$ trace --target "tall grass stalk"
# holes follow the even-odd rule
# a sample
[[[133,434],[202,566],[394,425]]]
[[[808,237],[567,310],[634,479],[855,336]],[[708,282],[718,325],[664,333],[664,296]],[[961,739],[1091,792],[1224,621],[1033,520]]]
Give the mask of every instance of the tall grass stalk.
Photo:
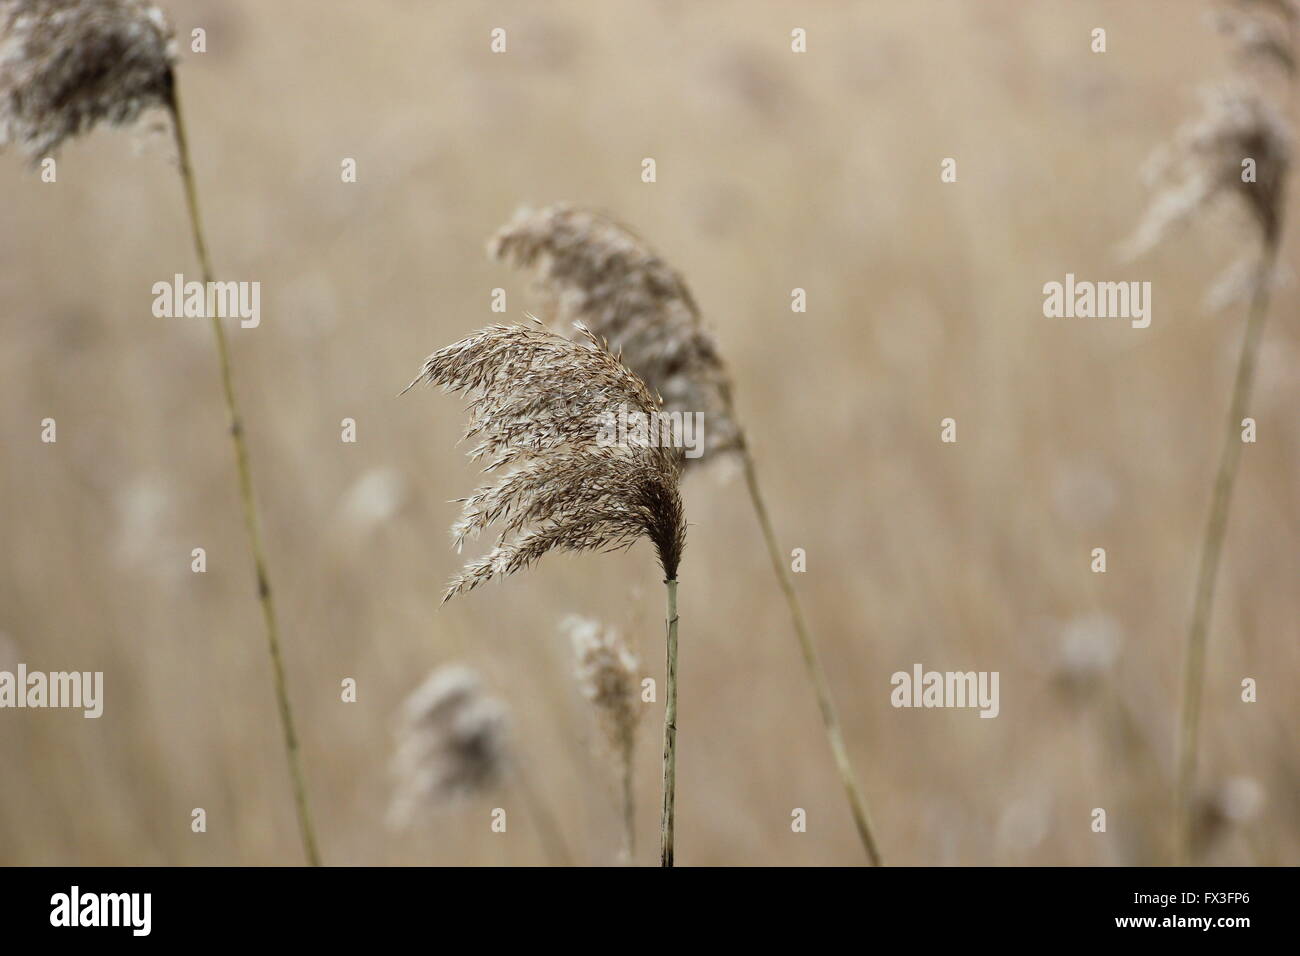
[[[1176,864],[1189,863],[1193,855],[1197,769],[1208,640],[1218,573],[1234,487],[1242,453],[1240,430],[1249,406],[1262,331],[1267,316],[1284,221],[1286,188],[1294,138],[1290,116],[1293,103],[1297,9],[1291,0],[1265,0],[1259,3],[1226,5],[1218,11],[1217,26],[1229,38],[1236,65],[1227,79],[1204,90],[1202,111],[1179,128],[1170,144],[1155,153],[1146,176],[1157,188],[1134,237],[1128,242],[1129,255],[1145,253],[1220,198],[1232,201],[1260,238],[1259,251],[1225,271],[1210,296],[1222,304],[1246,297],[1250,302],[1228,412],[1227,428],[1217,468],[1204,535],[1183,662],[1183,683],[1177,728],[1171,857]]]
[[[666,640],[666,693],[664,725],[663,783],[662,787],[663,801],[661,824],[661,867],[670,867],[674,866],[674,841],[675,807],[677,714],[678,672],[678,642],[677,581],[669,578],[665,582],[667,599]]]
[[[1235,482],[1242,454],[1241,423],[1249,406],[1262,331],[1269,308],[1271,279],[1278,249],[1277,235],[1269,235],[1265,240],[1254,284],[1232,392],[1225,436],[1212,493],[1211,504],[1202,545],[1191,621],[1185,650],[1181,715],[1179,720],[1174,851],[1177,866],[1191,862],[1194,826],[1195,788],[1208,637],[1218,572]]]
[[[301,839],[308,864],[318,866],[322,863],[310,813],[307,789],[288,691],[277,618],[265,557],[253,488],[249,455],[241,416],[236,398],[228,344],[220,319],[214,314],[211,319],[218,357],[219,372],[234,450],[239,493],[257,585],[257,591],[267,637],[274,686],[294,794]],[[209,252],[201,222],[196,183],[178,92],[173,82],[166,106],[170,112],[195,251],[200,263],[205,289],[215,280]]]
[[[813,686],[824,728],[840,780],[844,789],[859,838],[872,866],[882,866],[883,861],[868,809],[857,783],[844,741],[840,723],[825,671],[808,630],[807,624],[785,560],[782,555],[759,485],[753,456],[747,444],[743,444],[741,450],[744,472],[751,501],[776,575],[790,612],[806,671]]]

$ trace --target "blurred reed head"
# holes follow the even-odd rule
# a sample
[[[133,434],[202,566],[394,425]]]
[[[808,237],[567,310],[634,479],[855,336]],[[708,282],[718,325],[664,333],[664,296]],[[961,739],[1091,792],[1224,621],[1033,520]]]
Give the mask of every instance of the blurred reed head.
[[[576,660],[575,675],[579,688],[595,709],[598,721],[607,743],[620,760],[627,760],[630,755],[640,714],[639,701],[638,660],[628,647],[619,631],[592,619],[572,615],[561,621],[561,631],[567,635],[573,647]]]
[[[1245,70],[1278,68],[1288,76],[1294,74],[1296,65],[1293,31],[1300,13],[1300,5],[1294,0],[1232,0],[1214,13],[1213,22],[1219,32],[1229,39],[1239,65]]]
[[[524,206],[488,243],[489,256],[519,269],[531,269],[558,327],[579,321],[604,340],[638,376],[661,395],[668,412],[703,412],[706,460],[712,453],[738,449],[742,437],[732,409],[731,384],[714,339],[704,327],[698,308],[681,275],[667,265],[647,243],[627,227],[598,212],[562,202],[537,210]]]
[[[0,144],[18,143],[34,160],[49,154],[70,137],[85,133],[102,121],[118,126],[134,121],[142,111],[154,107],[168,107],[172,103],[175,55],[172,30],[160,8],[142,0],[0,0]]]
[[[448,665],[435,671],[406,699],[401,714],[397,748],[392,765],[396,791],[390,812],[390,824],[407,825],[423,811],[445,807],[491,789],[503,779],[508,765],[508,715],[506,705],[483,692],[477,673],[462,665]]]
[[[1155,152],[1144,174],[1154,191],[1146,213],[1123,251],[1128,258],[1146,253],[1199,213],[1224,200],[1247,213],[1246,218],[1264,243],[1276,243],[1280,232],[1293,137],[1280,95],[1260,72],[1280,65],[1288,86],[1294,69],[1296,6],[1288,0],[1244,0],[1223,9],[1216,21],[1232,43],[1238,65],[1230,77],[1202,91],[1202,111],[1177,130],[1171,143]],[[1226,304],[1247,294],[1260,279],[1250,257],[1227,269],[1210,293],[1212,303]],[[1245,160],[1254,161],[1253,178],[1245,177]]]
[[[1266,801],[1265,789],[1256,778],[1245,776],[1234,776],[1222,779],[1201,794],[1196,805],[1193,836],[1199,851],[1204,852],[1232,833],[1249,827],[1260,815]]]
[[[501,528],[496,546],[484,557],[467,565],[451,582],[443,599],[530,566],[549,551],[611,550],[629,547],[643,535],[652,541],[666,578],[675,580],[685,539],[685,518],[678,486],[682,457],[680,450],[652,445],[604,446],[600,439],[610,417],[622,411],[650,415],[662,407],[643,382],[609,352],[607,345],[584,328],[576,342],[555,334],[535,320],[531,324],[489,326],[431,355],[409,388],[422,382],[469,395],[470,423],[464,436],[479,441],[469,454],[472,460],[488,462],[483,470],[510,469],[494,486],[484,486],[462,500],[462,516],[451,529],[457,547],[495,524]]]
[[[1291,155],[1291,132],[1282,114],[1255,85],[1235,80],[1203,91],[1201,113],[1176,133],[1173,143],[1154,154],[1146,175],[1153,186],[1157,187],[1147,213],[1129,246],[1131,254],[1140,254],[1151,249],[1198,212],[1220,199],[1230,198],[1247,211],[1263,238],[1275,238],[1281,218],[1283,189]],[[1255,161],[1255,181],[1243,181],[1243,159]]]

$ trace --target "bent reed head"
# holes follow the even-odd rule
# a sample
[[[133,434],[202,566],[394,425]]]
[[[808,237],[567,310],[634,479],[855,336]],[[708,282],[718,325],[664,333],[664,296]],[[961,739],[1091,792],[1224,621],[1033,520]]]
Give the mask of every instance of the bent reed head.
[[[651,540],[666,578],[675,581],[685,539],[685,518],[678,487],[682,458],[679,449],[637,444],[610,447],[599,442],[604,423],[621,408],[648,414],[661,407],[658,398],[594,335],[583,327],[575,341],[556,334],[534,319],[532,324],[492,325],[432,354],[408,389],[420,382],[470,396],[470,422],[464,437],[479,442],[470,452],[471,459],[486,462],[484,471],[509,470],[495,485],[481,487],[462,500],[462,514],[451,530],[457,547],[495,525],[501,530],[495,546],[481,559],[471,562],[450,582],[443,601],[495,578],[524,570],[549,551],[602,551],[628,548],[643,535]]]

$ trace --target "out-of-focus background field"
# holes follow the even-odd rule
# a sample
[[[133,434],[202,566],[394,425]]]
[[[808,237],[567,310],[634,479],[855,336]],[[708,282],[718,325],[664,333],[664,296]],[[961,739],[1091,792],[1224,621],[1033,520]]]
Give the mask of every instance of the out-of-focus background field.
[[[1128,265],[1116,255],[1147,199],[1139,168],[1227,63],[1200,4],[1188,2],[540,3],[166,2],[181,35],[205,26],[210,52],[185,56],[179,72],[219,276],[262,282],[262,327],[230,330],[314,808],[327,863],[541,864],[546,860],[525,810],[508,791],[430,817],[412,833],[385,828],[394,721],[400,702],[435,665],[464,660],[512,707],[516,752],[582,861],[612,862],[618,843],[615,787],[556,623],[575,612],[627,626],[649,676],[662,677],[662,587],[648,546],[615,557],[551,555],[534,570],[439,607],[440,588],[459,564],[446,529],[477,475],[459,447],[460,401],[424,390],[397,397],[428,352],[492,320],[491,289],[505,287],[511,316],[541,304],[526,277],[486,260],[483,243],[521,202],[585,201],[628,221],[685,274],[727,357],[784,547],[807,549],[807,573],[798,577],[888,861],[900,864],[1113,864],[1163,861],[1181,661],[1198,551],[1244,315],[1206,310],[1203,293],[1248,237],[1221,216]],[[0,158],[0,541],[0,669],[105,671],[106,713],[96,722],[71,711],[0,711],[0,862],[11,864],[284,864],[302,861],[207,320],[153,318],[151,284],[180,272],[197,279],[171,143],[156,114],[129,131],[102,130],[65,148],[51,186],[11,153]],[[854,864],[862,859],[780,597],[739,479],[716,467],[686,480],[690,532],[683,570],[677,858],[681,864]],[[1276,297],[1253,408],[1261,440],[1245,449],[1213,622],[1204,714],[1204,862],[1300,863],[1300,667],[1299,331],[1291,286]],[[1065,276],[1154,282],[1154,322],[1144,331],[1115,319],[1044,319],[1042,285]],[[889,676],[913,666],[1001,672],[1001,714],[891,708]],[[636,774],[641,864],[655,860],[662,704],[646,706]],[[506,836],[488,830],[493,806],[512,810]],[[1259,703],[1238,702],[1243,677],[1259,680]],[[1089,52],[1092,27],[1108,29],[1109,53]],[[508,29],[509,54],[488,52],[495,26]],[[342,158],[357,158],[360,183],[340,183]],[[957,419],[958,444],[939,442],[941,418]],[[1107,548],[1108,573],[1089,572],[1091,548]],[[794,26],[808,29],[808,54],[789,52]],[[958,183],[940,184],[939,162],[958,159]],[[42,418],[57,419],[58,444],[39,442]],[[808,290],[807,314],[790,312],[791,288]],[[208,573],[190,573],[193,547],[207,548]],[[658,183],[639,181],[644,156],[658,160]],[[1092,807],[1108,810],[1108,833],[1090,831]],[[207,809],[208,833],[190,833],[193,807]],[[339,441],[343,417],[358,422],[357,444]],[[794,807],[808,810],[808,833],[790,832]],[[345,677],[358,681],[358,702],[340,702]]]

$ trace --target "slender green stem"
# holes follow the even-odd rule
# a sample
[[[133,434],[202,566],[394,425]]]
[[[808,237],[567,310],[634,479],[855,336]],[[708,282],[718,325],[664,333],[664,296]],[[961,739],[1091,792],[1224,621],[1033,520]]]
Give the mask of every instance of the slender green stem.
[[[882,866],[882,858],[875,836],[867,806],[858,786],[843,738],[841,727],[826,675],[810,635],[802,609],[790,578],[786,563],[780,551],[769,515],[759,488],[754,460],[747,445],[742,445],[741,451],[747,485],[773,567],[790,610],[806,670],[815,692],[826,734],[862,845],[872,865]]]
[[[674,828],[675,806],[678,638],[677,589],[678,581],[666,580],[667,597],[666,682],[666,698],[664,725],[663,802],[661,832],[661,867],[672,867],[674,863]]]
[[[1192,857],[1194,792],[1199,742],[1200,716],[1209,628],[1220,558],[1226,533],[1232,493],[1243,448],[1239,429],[1249,404],[1261,334],[1269,306],[1271,279],[1277,252],[1276,238],[1266,240],[1254,286],[1231,398],[1225,438],[1219,461],[1203,543],[1195,592],[1193,612],[1186,645],[1181,719],[1179,724],[1174,853],[1175,865],[1186,865]]]
[[[254,498],[249,458],[242,421],[236,400],[227,339],[219,319],[213,315],[211,322],[215,336],[221,381],[235,454],[240,498],[256,577],[258,597],[266,630],[275,689],[295,798],[302,842],[309,865],[317,866],[321,863],[308,806],[307,791],[287,688],[285,670],[280,646],[279,631],[261,538],[259,522]],[[173,85],[169,104],[195,249],[201,265],[205,287],[215,279],[201,223],[195,179],[178,95]]]

